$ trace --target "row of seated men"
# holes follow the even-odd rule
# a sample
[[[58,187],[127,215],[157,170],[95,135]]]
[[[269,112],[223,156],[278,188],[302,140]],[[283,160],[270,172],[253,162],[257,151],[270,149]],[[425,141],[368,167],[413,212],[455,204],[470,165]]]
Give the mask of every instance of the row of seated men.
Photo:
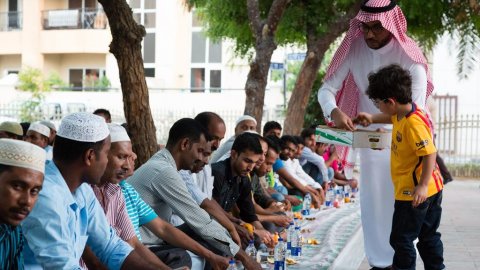
[[[19,134],[13,139],[0,139],[0,269],[89,269],[227,269],[229,257],[235,257],[248,269],[261,269],[260,265],[243,251],[250,239],[273,247],[275,232],[281,233],[292,221],[284,212],[301,206],[302,197],[307,193],[312,194],[314,207],[319,207],[323,202],[324,194],[322,185],[335,181],[350,184],[355,182],[328,176],[328,166],[336,159],[334,149],[327,160],[317,153],[313,129],[305,129],[299,137],[285,135],[280,138],[281,126],[275,122],[268,122],[264,127],[263,137],[255,132],[257,124],[254,118],[245,115],[236,120],[235,135],[220,145],[226,131],[225,123],[220,116],[212,112],[204,112],[193,118],[180,119],[171,127],[166,145],[135,171],[131,139],[123,126],[105,123],[109,120],[90,113],[77,113],[64,117],[58,129],[43,123],[32,123],[27,131],[26,143]],[[0,124],[0,135],[15,133],[14,123]],[[32,134],[40,137],[42,145],[29,138]],[[50,132],[54,133],[52,147],[48,145]],[[310,176],[303,168],[310,167]],[[52,159],[46,158],[50,151]]]

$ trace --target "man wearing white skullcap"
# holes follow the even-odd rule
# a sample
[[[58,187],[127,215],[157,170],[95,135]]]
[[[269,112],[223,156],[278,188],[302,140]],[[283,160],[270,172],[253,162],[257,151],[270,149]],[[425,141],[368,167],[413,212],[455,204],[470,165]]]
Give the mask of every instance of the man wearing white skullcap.
[[[104,265],[111,269],[158,269],[149,265],[127,244],[119,238],[109,224],[102,209],[91,188],[88,184],[98,184],[108,162],[107,156],[110,148],[110,139],[108,127],[103,118],[89,113],[75,113],[67,116],[63,119],[59,127],[53,151],[53,160],[46,165],[44,186],[37,203],[29,216],[22,224],[24,232],[28,245],[24,252],[25,263],[28,269],[81,269],[80,258],[87,243]]]
[[[21,256],[24,245],[24,240],[21,226],[18,226],[27,216],[35,204],[39,193],[42,188],[45,163],[45,151],[37,146],[23,141],[10,139],[0,139],[0,269],[23,269],[23,257]]]
[[[229,157],[230,151],[236,136],[246,131],[256,131],[257,122],[255,118],[251,116],[247,115],[243,115],[236,120],[235,125],[235,134],[226,141],[213,153],[209,163],[212,163],[223,160]]]
[[[407,34],[407,25],[405,17],[395,0],[368,0],[363,3],[357,16],[350,21],[350,27],[338,49],[334,55],[326,74],[324,82],[318,93],[318,100],[325,115],[333,120],[337,127],[351,130],[355,129],[352,119],[356,116],[358,112],[379,113],[378,105],[366,95],[369,74],[391,64],[398,64],[404,69],[408,70],[412,77],[412,99],[420,108],[424,108],[426,99],[433,92],[433,86],[428,69],[428,64],[420,48]],[[369,149],[360,149],[360,154],[361,212],[366,257],[373,269],[390,269],[393,260],[394,267],[410,269],[407,265],[414,265],[415,261],[408,262],[404,259],[401,265],[395,263],[394,252],[389,243],[394,206],[394,195],[392,182],[390,174],[390,151],[381,151]],[[346,160],[348,150],[338,146],[337,151],[342,160]],[[406,253],[415,254],[415,248],[405,245]],[[392,128],[384,125],[371,125],[369,129],[388,128]],[[440,269],[441,262],[437,267],[424,265],[428,269]],[[349,162],[345,165],[351,168],[354,164]],[[348,160],[357,160],[354,156]],[[426,254],[432,248],[426,248]],[[418,251],[422,254],[421,245]]]
[[[38,122],[35,122],[30,125],[25,138],[26,141],[36,145],[44,149],[48,146],[49,139],[50,133],[50,129],[46,126]]]
[[[191,260],[185,249],[189,250],[212,261],[212,265],[219,265],[228,266],[228,260],[213,253],[197,243],[187,235],[159,218],[150,206],[145,203],[131,185],[125,182],[126,174],[133,165],[131,158],[133,154],[131,142],[126,130],[118,124],[108,124],[112,142],[109,154],[107,167],[99,185],[92,185],[93,190],[103,208],[110,223],[122,239],[130,244],[144,258],[154,265],[164,267],[162,260],[171,268],[187,266],[197,270],[204,260],[194,255]],[[166,240],[169,245],[163,245],[160,253],[156,247],[151,250],[140,242],[139,226],[145,226],[160,238]],[[98,260],[91,251],[88,255],[88,260]],[[87,262],[86,254],[84,252],[83,258]]]
[[[12,139],[23,140],[23,131],[22,127],[19,123],[15,122],[7,121],[0,124],[0,138],[10,138]]]

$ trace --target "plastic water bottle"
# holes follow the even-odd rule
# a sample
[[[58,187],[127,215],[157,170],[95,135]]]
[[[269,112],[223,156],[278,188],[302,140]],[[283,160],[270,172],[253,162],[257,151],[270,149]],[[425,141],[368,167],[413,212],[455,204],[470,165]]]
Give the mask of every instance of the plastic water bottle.
[[[257,257],[256,261],[259,263],[261,263],[265,258],[265,261],[268,254],[268,247],[263,243],[261,243],[259,247],[259,249],[257,253]],[[264,256],[264,258],[261,257]]]
[[[337,201],[339,205],[343,205],[344,203],[344,196],[343,189],[342,187],[338,187],[336,190],[336,201]]]
[[[344,199],[345,203],[349,203],[351,200],[350,193],[351,195],[350,191],[350,187],[349,185],[345,185],[344,188]]]
[[[330,187],[327,191],[325,205],[328,209],[329,208],[333,206],[334,196],[335,198],[334,190]]]
[[[291,242],[294,231],[295,231],[294,222],[290,222],[290,224],[287,230],[287,249],[290,250],[291,250]]]
[[[296,252],[295,252],[297,257],[301,257],[302,253],[303,238],[302,235],[300,228],[301,227],[297,227],[295,228],[295,232],[296,238],[295,236],[296,244]]]
[[[257,259],[256,255],[257,257],[257,251],[254,245],[254,240],[250,240],[248,245],[245,251],[247,255],[253,259],[254,260],[256,260]]]
[[[299,226],[299,223],[298,218],[295,217],[293,223],[294,221],[294,225],[295,227]]]
[[[282,238],[281,237],[278,239],[278,243],[275,247],[274,252],[274,270],[285,270],[285,258],[286,250],[285,245]]]
[[[302,215],[309,215],[310,213],[311,204],[312,200],[310,193],[307,192],[304,197],[303,204]]]
[[[229,265],[227,269],[228,270],[237,270],[236,263],[234,259],[233,258],[229,261]]]

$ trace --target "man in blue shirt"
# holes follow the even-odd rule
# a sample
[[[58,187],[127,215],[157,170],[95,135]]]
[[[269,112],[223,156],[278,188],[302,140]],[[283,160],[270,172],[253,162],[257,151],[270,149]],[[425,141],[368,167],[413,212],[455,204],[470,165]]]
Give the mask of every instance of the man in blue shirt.
[[[42,188],[46,154],[43,149],[33,144],[18,140],[8,139],[0,139],[0,269],[23,269],[23,262],[22,251],[24,244],[24,240],[20,223],[30,212],[38,198],[38,194]]]
[[[26,266],[32,269],[81,269],[79,261],[87,243],[95,254],[109,269],[156,269],[149,265],[125,242],[119,238],[109,224],[102,209],[89,184],[98,184],[105,170],[108,160],[107,155],[110,148],[110,137],[107,125],[101,117],[88,113],[75,113],[64,117],[58,130],[53,153],[53,160],[46,165],[44,187],[35,206],[30,215],[22,224],[28,245],[24,254]]]

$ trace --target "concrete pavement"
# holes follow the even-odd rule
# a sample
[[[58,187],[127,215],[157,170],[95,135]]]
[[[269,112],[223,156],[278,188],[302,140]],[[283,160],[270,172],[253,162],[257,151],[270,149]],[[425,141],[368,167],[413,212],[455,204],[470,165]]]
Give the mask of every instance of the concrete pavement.
[[[442,205],[443,211],[441,224],[439,231],[442,235],[442,239],[444,246],[444,256],[446,269],[459,270],[480,270],[480,180],[467,180],[456,180],[445,186]],[[371,268],[365,258],[357,270],[367,270]],[[423,264],[419,256],[417,257],[417,269],[424,269]]]

